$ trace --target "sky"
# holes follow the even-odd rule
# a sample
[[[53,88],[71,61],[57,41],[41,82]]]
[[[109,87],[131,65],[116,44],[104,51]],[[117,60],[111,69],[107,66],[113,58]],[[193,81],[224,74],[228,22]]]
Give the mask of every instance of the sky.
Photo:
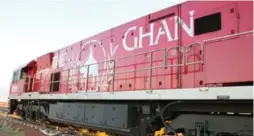
[[[9,87],[12,76],[12,71],[21,65],[26,63],[31,60],[35,59],[39,56],[51,51],[59,49],[98,33],[138,18],[145,15],[185,1],[187,0],[64,0],[9,0],[0,1],[0,70],[0,101],[6,101],[8,98]]]

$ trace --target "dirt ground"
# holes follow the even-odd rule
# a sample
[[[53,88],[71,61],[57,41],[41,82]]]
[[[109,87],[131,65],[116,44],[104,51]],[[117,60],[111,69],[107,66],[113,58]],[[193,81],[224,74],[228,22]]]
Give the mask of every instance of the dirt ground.
[[[0,100],[0,108],[7,108],[8,106],[8,102],[1,102]]]
[[[5,117],[2,115],[0,115],[0,136],[45,136],[45,135],[41,133],[39,129],[37,129],[30,127],[24,125],[17,121],[14,121]]]

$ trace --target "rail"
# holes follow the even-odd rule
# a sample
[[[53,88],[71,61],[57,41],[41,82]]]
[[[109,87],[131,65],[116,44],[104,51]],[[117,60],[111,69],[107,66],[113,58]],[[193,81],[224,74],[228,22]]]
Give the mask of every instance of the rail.
[[[203,55],[204,50],[204,46],[203,43],[199,42],[191,44],[186,49],[185,53],[186,51],[186,54],[189,54],[192,48],[197,47],[195,46],[200,46],[200,60],[195,62],[188,62],[188,55],[185,55],[186,64],[185,65],[201,64],[203,64],[204,54]]]
[[[157,80],[157,78],[153,78],[155,73],[160,76],[156,70],[160,69],[164,69],[164,72],[169,67],[171,72],[167,74],[172,77],[175,73],[171,71],[173,71],[173,67],[184,67],[190,65],[202,65],[204,62],[204,44],[208,42],[220,40],[224,40],[228,38],[253,33],[252,31],[245,32],[217,38],[205,40],[202,42],[196,42],[191,44],[187,46],[174,46],[176,47],[158,49],[147,52],[140,53],[109,60],[87,65],[80,66],[75,68],[58,71],[60,75],[58,75],[59,80],[55,80],[55,73],[51,73],[44,77],[39,73],[30,79],[27,83],[28,89],[34,90],[38,90],[38,92],[42,92],[49,93],[47,92],[57,93],[61,90],[66,90],[63,92],[67,93],[81,91],[85,92],[105,90],[113,93],[116,89],[116,84],[123,81],[128,81],[125,79],[133,79],[133,84],[135,84],[139,78],[144,80],[145,90],[153,90],[153,80]],[[175,51],[179,52],[182,60],[180,64],[174,64],[172,60],[177,59],[177,55],[171,54],[174,50]],[[139,56],[143,56],[144,61],[139,63],[134,59]],[[191,55],[198,56],[197,60],[192,61],[191,62],[189,58]],[[124,59],[132,59],[134,63],[125,63]],[[98,73],[94,72],[94,68],[98,65]],[[125,78],[119,78],[123,75],[121,74],[125,74]],[[100,84],[104,84],[105,88],[102,88]],[[198,48],[198,53],[194,49]],[[32,87],[30,88],[30,84],[32,81]],[[128,88],[132,87],[130,83]],[[56,86],[60,86],[56,89],[54,87]],[[49,79],[44,81],[41,79]],[[99,69],[100,66],[104,68]],[[149,79],[147,86],[147,79]],[[121,88],[121,82],[119,87]],[[136,89],[133,90],[138,90],[135,85]],[[161,76],[163,77],[163,73]],[[124,63],[124,65],[121,64]]]
[[[130,56],[123,57],[112,60],[109,60],[87,65],[82,66],[71,69],[63,70],[60,71],[61,80],[55,80],[55,73],[48,74],[48,77],[44,77],[40,74],[36,75],[33,78],[32,86],[32,90],[37,90],[42,93],[47,92],[57,93],[60,90],[67,90],[63,92],[67,93],[75,91],[83,91],[87,92],[93,90],[99,91],[100,89],[97,84],[101,84],[92,79],[99,79],[103,78],[109,79],[110,85],[107,90],[113,93],[116,87],[115,88],[115,83],[128,78],[128,74],[142,74],[141,78],[148,79],[149,86],[144,88],[151,90],[153,89],[152,81],[153,83],[153,73],[155,69],[165,69],[169,67],[175,67],[187,65],[191,65],[192,63],[187,62],[180,64],[172,64],[172,59],[177,59],[171,56],[170,53],[173,50],[179,50],[184,54],[182,58],[184,62],[184,59],[188,60],[186,55],[189,55],[190,50],[198,45],[194,44],[189,46],[185,49],[182,47],[173,47],[168,49],[164,48],[142,53],[134,54]],[[141,63],[126,64],[122,66],[116,62],[124,62],[124,59],[128,59],[137,57],[138,56],[145,56],[143,62]],[[95,65],[105,64],[106,63],[111,63],[111,67],[104,69],[99,69],[99,74],[94,76],[92,70]],[[198,60],[198,62],[194,62],[193,64],[198,64],[203,62],[203,60]],[[81,76],[81,68],[83,71],[84,77],[80,78]],[[135,76],[131,76],[131,79],[139,78],[141,77]],[[140,68],[132,68],[128,69],[128,67],[135,67],[139,66],[140,64]],[[119,78],[122,74],[126,74],[124,78]],[[54,89],[56,83],[59,87],[58,89]],[[40,80],[45,78],[51,80]],[[103,71],[107,72],[103,74],[102,76]],[[162,55],[155,55],[158,54],[164,54]],[[72,91],[69,90],[70,87]],[[89,75],[93,75],[92,77]]]

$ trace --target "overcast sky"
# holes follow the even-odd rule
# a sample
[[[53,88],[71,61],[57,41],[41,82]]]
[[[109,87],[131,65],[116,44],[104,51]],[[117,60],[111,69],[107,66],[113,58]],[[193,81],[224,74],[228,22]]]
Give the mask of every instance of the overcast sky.
[[[148,14],[182,2],[187,0],[64,0],[6,0],[4,1],[0,1],[0,58],[1,62],[0,67],[0,101],[7,100],[10,82],[12,77],[12,70],[21,65],[43,54],[66,46],[87,37],[103,31]]]

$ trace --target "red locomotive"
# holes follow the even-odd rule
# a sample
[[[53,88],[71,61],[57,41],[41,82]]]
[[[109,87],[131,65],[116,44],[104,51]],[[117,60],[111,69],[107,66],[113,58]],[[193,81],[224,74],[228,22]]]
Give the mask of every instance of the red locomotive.
[[[14,71],[13,80],[10,87],[9,104],[10,113],[16,111],[26,119],[42,119],[79,126],[93,130],[105,131],[108,135],[113,134],[133,136],[143,136],[160,134],[181,133],[188,136],[197,135],[234,135],[241,134],[252,135],[253,97],[253,1],[231,1],[224,2],[188,1],[139,18],[135,20],[100,33],[58,50],[41,56]],[[162,132],[158,131],[165,126]]]

